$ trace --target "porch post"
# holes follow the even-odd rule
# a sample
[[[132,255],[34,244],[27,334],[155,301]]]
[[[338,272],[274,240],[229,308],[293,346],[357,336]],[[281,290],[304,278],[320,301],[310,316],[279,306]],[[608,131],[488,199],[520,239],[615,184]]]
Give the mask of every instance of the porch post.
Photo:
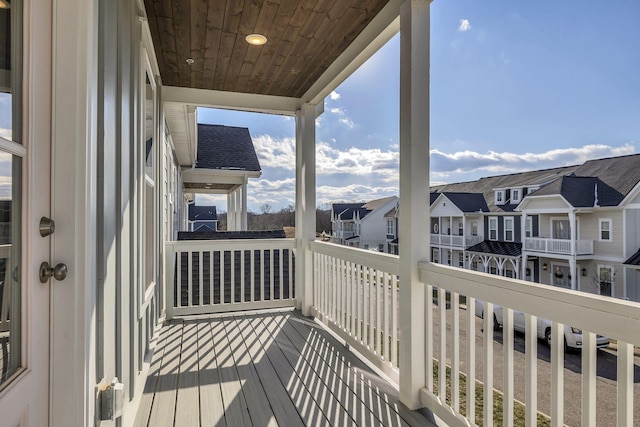
[[[295,225],[296,241],[295,278],[297,306],[305,316],[310,315],[313,302],[313,273],[312,254],[308,244],[315,239],[316,205],[315,148],[315,129],[316,105],[304,104],[296,113],[296,192]]]
[[[227,194],[227,231],[235,231],[236,229],[235,221],[236,217],[235,213],[236,209],[235,204],[235,191]]]
[[[247,230],[248,228],[247,212],[248,208],[247,201],[247,188],[248,178],[246,175],[243,179],[242,190],[241,219],[241,230]]]
[[[426,385],[425,352],[426,335],[432,332],[425,330],[425,304],[430,302],[425,300],[425,286],[419,281],[418,262],[429,260],[429,217],[424,214],[429,211],[429,86],[430,0],[405,0],[400,9],[400,215],[399,225],[400,265],[399,313],[400,359],[400,400],[411,409],[421,408],[419,390]]]
[[[570,227],[571,249],[571,253],[569,261],[570,274],[570,286],[572,290],[576,290],[576,274],[575,269],[576,265],[577,241],[576,216],[574,211],[570,209],[569,216]]]

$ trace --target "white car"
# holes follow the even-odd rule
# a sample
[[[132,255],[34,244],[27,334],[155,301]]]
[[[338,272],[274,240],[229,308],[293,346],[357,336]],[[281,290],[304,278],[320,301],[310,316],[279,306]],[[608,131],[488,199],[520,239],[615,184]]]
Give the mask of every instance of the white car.
[[[582,349],[583,342],[582,339],[582,329],[564,325],[564,334],[565,348],[578,349]],[[544,339],[547,345],[551,346],[551,321],[537,317],[537,335],[539,339]],[[513,318],[514,330],[525,333],[525,313],[513,310]],[[494,306],[494,329],[500,329],[503,325],[503,307],[499,306]],[[599,348],[607,347],[611,340],[607,337],[597,335],[596,340],[596,347]],[[477,317],[484,318],[484,302],[476,299],[475,305]]]

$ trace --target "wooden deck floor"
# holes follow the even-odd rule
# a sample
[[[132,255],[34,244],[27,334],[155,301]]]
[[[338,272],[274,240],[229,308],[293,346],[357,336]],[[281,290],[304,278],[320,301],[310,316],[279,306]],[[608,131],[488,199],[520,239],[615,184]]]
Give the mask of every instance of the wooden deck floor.
[[[342,426],[417,426],[434,425],[420,413],[409,410],[398,402],[398,392],[322,328],[296,311],[280,311],[266,314],[238,314],[224,317],[174,321],[162,328],[136,419],[136,426]]]

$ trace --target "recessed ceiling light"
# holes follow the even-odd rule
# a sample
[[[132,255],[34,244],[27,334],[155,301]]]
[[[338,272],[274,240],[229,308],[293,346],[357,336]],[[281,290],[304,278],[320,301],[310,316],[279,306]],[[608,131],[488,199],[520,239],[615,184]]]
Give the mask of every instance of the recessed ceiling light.
[[[187,64],[190,65],[194,64],[195,62],[196,61],[192,58],[187,58],[186,61]]]
[[[9,0],[0,0],[0,9],[10,9],[10,4]]]
[[[267,38],[263,35],[259,34],[251,34],[247,36],[246,35],[246,40],[249,44],[259,46],[259,45],[263,45],[267,42]]]

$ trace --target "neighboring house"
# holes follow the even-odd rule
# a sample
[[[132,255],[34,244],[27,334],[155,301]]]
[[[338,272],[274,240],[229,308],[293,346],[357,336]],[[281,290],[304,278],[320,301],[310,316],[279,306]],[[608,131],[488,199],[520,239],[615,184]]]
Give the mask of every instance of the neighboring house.
[[[386,252],[391,254],[398,255],[399,253],[398,242],[398,216],[399,212],[397,204],[384,214],[384,218],[386,227],[386,237],[387,243]]]
[[[431,260],[434,262],[552,285],[640,301],[640,272],[640,168],[640,154],[587,161],[580,165],[483,178],[472,182],[449,184],[432,188],[431,205]]]
[[[332,227],[332,234],[331,241],[337,243],[352,247],[383,252],[389,252],[386,214],[398,205],[398,200],[396,196],[389,197],[361,203],[337,203],[332,205],[331,215]]]
[[[189,214],[187,231],[197,231],[201,232],[205,231],[210,232],[214,232],[218,231],[217,224],[218,222],[216,208],[215,206],[199,206],[195,204],[189,204]]]

